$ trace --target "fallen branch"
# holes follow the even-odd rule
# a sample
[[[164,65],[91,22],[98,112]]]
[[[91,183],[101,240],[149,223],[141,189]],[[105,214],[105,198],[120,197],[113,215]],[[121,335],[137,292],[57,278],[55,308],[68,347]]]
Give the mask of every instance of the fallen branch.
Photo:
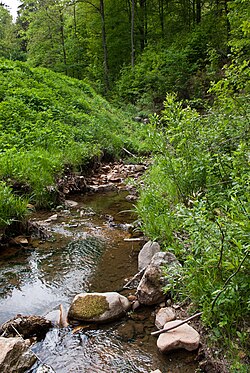
[[[146,269],[146,267],[143,268],[133,276],[133,278],[126,283],[123,287],[118,290],[115,291],[120,292],[126,289],[131,289],[130,286],[133,282],[134,281],[138,279],[142,279],[141,278],[144,273]]]
[[[136,157],[136,155],[135,155],[129,151],[127,149],[123,147],[122,149],[128,154],[131,156]]]
[[[173,326],[163,329],[156,331],[151,333],[151,335],[159,335],[163,333],[167,332],[176,328],[190,321],[195,318],[196,318],[202,315],[203,312],[200,312],[188,318]]]
[[[139,272],[135,274],[131,280],[126,283],[123,287],[125,289],[129,288],[129,287],[133,281],[137,280],[138,278],[141,279],[141,278],[144,273],[146,269],[146,267],[143,267]]]
[[[124,238],[124,241],[128,242],[139,241],[143,241],[146,239],[144,237],[140,237],[142,238],[138,237],[136,238]]]

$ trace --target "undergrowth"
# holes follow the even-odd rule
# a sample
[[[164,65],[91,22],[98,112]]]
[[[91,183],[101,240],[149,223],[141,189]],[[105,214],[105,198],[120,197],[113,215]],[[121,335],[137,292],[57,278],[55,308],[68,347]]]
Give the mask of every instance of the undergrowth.
[[[64,76],[42,68],[30,68],[24,63],[0,59],[0,77],[1,81],[0,96],[0,186],[1,226],[5,226],[15,219],[19,219],[26,214],[25,205],[28,201],[39,207],[48,207],[55,202],[56,192],[56,179],[61,176],[66,167],[74,171],[78,171],[85,167],[91,159],[95,157],[100,158],[104,154],[112,158],[117,158],[121,156],[124,148],[128,151],[135,153],[144,152],[143,133],[143,126],[129,120],[125,113],[114,108],[104,99],[96,93],[88,83]]]
[[[247,350],[249,350],[249,325],[250,297],[249,274],[250,194],[249,101],[250,97],[246,86],[244,94],[230,91],[229,86],[222,86],[221,81],[213,89],[217,94],[218,100],[206,115],[200,115],[194,109],[186,108],[172,95],[167,96],[161,116],[156,115],[152,116],[149,128],[149,136],[154,155],[154,164],[146,175],[137,209],[143,224],[144,232],[152,239],[160,241],[166,249],[174,252],[183,265],[181,279],[179,278],[166,289],[176,299],[191,299],[193,307],[203,312],[202,321],[211,329],[211,340],[224,345],[232,361],[232,372],[235,366],[240,366],[243,372],[247,364]]]

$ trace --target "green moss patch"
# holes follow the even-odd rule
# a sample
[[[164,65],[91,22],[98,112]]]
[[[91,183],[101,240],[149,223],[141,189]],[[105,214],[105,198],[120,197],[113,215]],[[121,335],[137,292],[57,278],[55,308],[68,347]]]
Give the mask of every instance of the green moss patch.
[[[95,317],[97,317],[103,314],[104,312],[109,310],[109,304],[105,296],[99,295],[87,295],[84,297],[78,297],[71,307],[70,314],[73,315],[77,315],[77,316],[82,318],[83,319],[91,319]]]

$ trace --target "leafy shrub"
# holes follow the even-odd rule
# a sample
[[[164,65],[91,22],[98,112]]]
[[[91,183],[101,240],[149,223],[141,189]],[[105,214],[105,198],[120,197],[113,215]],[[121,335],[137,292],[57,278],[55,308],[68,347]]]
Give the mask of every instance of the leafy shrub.
[[[245,333],[244,324],[246,316],[249,312],[249,249],[250,217],[249,128],[249,95],[231,92],[231,84],[218,83],[214,88],[220,97],[208,114],[201,116],[194,110],[186,108],[171,95],[167,96],[161,116],[153,116],[149,129],[155,155],[155,161],[145,178],[145,182],[138,205],[138,213],[142,220],[145,233],[151,238],[161,240],[162,244],[174,251],[183,264],[183,280],[172,285],[175,295],[191,299],[195,306],[203,310],[203,320],[212,328],[215,335],[226,343],[233,335]]]

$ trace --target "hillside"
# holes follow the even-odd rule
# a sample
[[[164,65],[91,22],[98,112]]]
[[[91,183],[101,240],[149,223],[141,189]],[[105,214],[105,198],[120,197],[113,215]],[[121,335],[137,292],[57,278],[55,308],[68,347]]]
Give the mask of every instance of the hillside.
[[[1,130],[0,139],[0,202],[1,206],[0,219],[0,228],[4,227],[14,219],[19,219],[25,215],[28,202],[40,207],[50,206],[56,196],[56,178],[61,176],[66,166],[69,170],[81,171],[92,158],[105,156],[111,158],[118,157],[121,153],[123,147],[132,151],[138,151],[140,146],[140,125],[128,120],[122,112],[115,109],[104,99],[95,92],[88,83],[81,81],[41,68],[30,68],[23,62],[11,62],[2,58],[0,62],[0,126]]]

